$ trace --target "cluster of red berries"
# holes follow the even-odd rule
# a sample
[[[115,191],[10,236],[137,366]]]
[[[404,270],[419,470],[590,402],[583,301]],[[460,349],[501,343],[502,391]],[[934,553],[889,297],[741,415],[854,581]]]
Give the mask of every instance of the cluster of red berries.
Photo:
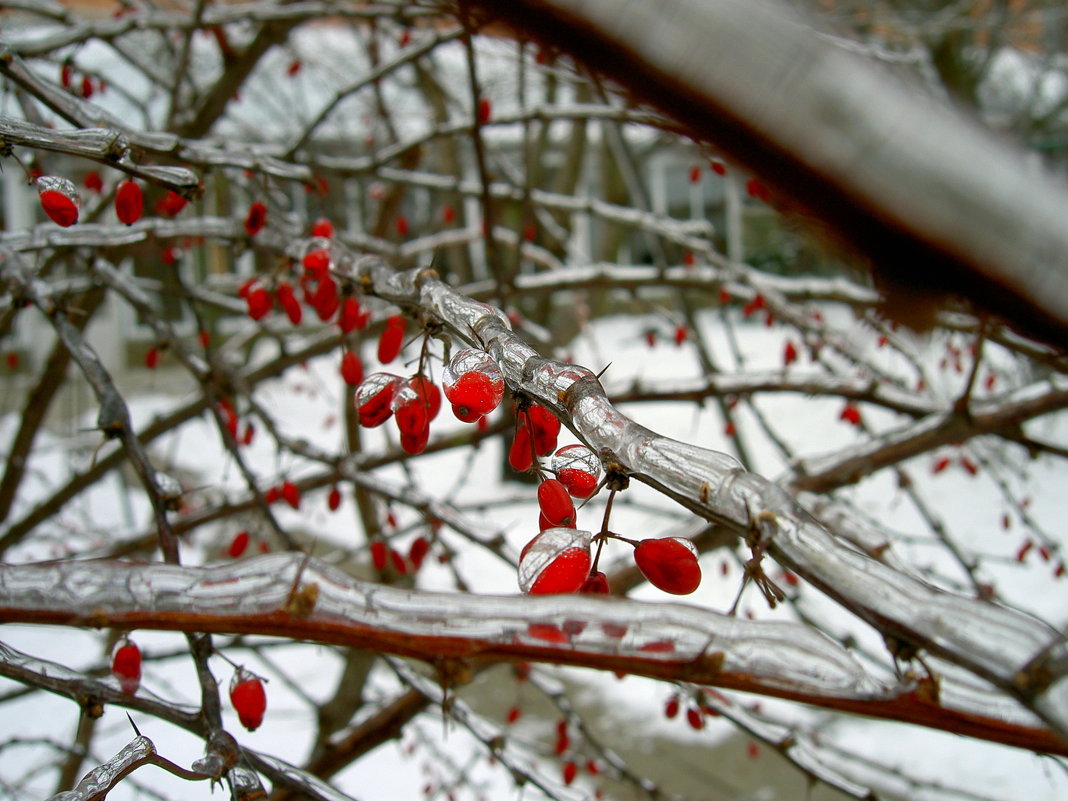
[[[390,568],[400,575],[405,575],[419,570],[430,550],[430,541],[423,535],[413,540],[409,547],[407,556],[396,549],[389,546],[383,538],[377,537],[372,541],[370,548],[373,566],[381,573]]]
[[[505,386],[499,366],[487,353],[473,349],[463,349],[453,356],[443,369],[442,390],[421,373],[406,379],[392,373],[376,372],[364,378],[356,390],[355,403],[361,426],[377,427],[393,416],[398,428],[402,448],[408,453],[417,454],[424,451],[428,441],[430,424],[440,412],[442,391],[450,403],[457,418],[465,422],[476,422],[495,409],[503,397]],[[400,316],[389,319],[379,341],[379,359],[385,364],[398,356],[403,339],[404,320]]]
[[[528,594],[558,594],[563,593],[608,594],[610,590],[606,575],[594,569],[590,546],[598,539],[591,532],[559,526],[546,529],[533,538],[521,552],[519,567],[519,585]],[[662,591],[678,595],[690,594],[699,587],[702,577],[697,551],[692,542],[683,538],[668,537],[646,539],[633,543],[635,563],[646,579]]]
[[[510,465],[519,472],[531,469],[538,457],[552,454],[551,467],[554,477],[542,477],[537,490],[540,532],[523,547],[520,556],[518,575],[520,590],[530,594],[557,594],[562,593],[609,594],[610,590],[606,574],[598,570],[590,547],[611,537],[633,544],[635,562],[647,580],[663,591],[680,595],[692,593],[700,585],[701,573],[697,550],[689,540],[678,538],[647,539],[634,542],[604,530],[598,535],[577,528],[577,512],[573,498],[588,499],[599,486],[600,462],[594,453],[584,445],[570,445],[555,451],[560,425],[558,418],[545,408],[534,404],[517,412],[517,427],[509,457]]]
[[[428,442],[430,424],[440,411],[441,401],[440,391],[434,383],[422,375],[416,375],[406,379],[390,373],[378,372],[366,377],[357,388],[354,401],[361,426],[370,428],[380,426],[391,417],[395,419],[400,436],[401,447],[412,455],[424,452]]]
[[[281,484],[273,486],[267,489],[264,494],[264,499],[268,504],[272,504],[282,500],[292,508],[296,510],[300,508],[302,495],[299,487],[291,481],[285,480]]]
[[[342,335],[366,328],[370,315],[353,295],[342,295],[336,282],[329,272],[331,261],[330,251],[324,246],[309,251],[302,259],[303,270],[296,279],[300,290],[300,299],[292,282],[283,278],[270,281],[258,276],[249,279],[238,289],[238,295],[246,301],[248,317],[254,320],[263,319],[278,305],[293,325],[299,325],[303,319],[303,307],[307,306],[314,310],[321,321],[328,322],[335,319]],[[362,378],[363,369],[357,353],[347,352],[342,361],[341,374],[350,385],[358,384]],[[254,205],[245,226],[251,235],[258,231],[263,224],[265,209],[261,212]],[[329,221],[321,220],[313,228],[321,234],[332,234],[333,229]]]

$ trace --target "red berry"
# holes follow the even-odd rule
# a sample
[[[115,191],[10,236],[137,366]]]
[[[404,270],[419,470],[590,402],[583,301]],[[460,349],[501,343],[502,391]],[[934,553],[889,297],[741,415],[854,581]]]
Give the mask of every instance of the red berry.
[[[394,396],[393,403],[394,416],[398,429],[401,434],[415,435],[427,429],[429,423],[426,405],[421,398],[416,395],[406,381],[398,389]]]
[[[250,731],[257,729],[262,723],[266,708],[266,695],[261,679],[241,668],[234,676],[230,688],[230,697],[232,705],[239,717],[241,724]]]
[[[5,363],[9,370],[17,370],[20,363],[20,357],[18,352],[14,351],[11,351],[5,354]]]
[[[951,459],[948,457],[941,457],[936,461],[932,467],[932,473],[937,474],[943,472],[951,463]]]
[[[411,40],[411,34],[409,29],[404,29],[398,39],[398,46],[402,48],[408,46]]]
[[[406,237],[409,232],[409,225],[407,217],[404,215],[399,215],[396,220],[395,224],[397,233],[400,237]]]
[[[292,286],[287,282],[280,282],[276,288],[275,294],[287,317],[293,325],[299,325],[302,319],[302,309],[299,302],[296,298]]]
[[[689,181],[694,184],[699,183],[701,179],[701,168],[696,165],[690,167],[689,172]]]
[[[296,76],[302,68],[302,62],[298,59],[293,59],[286,68],[287,76],[292,77]]]
[[[249,236],[253,236],[259,232],[265,226],[267,210],[266,207],[262,202],[256,201],[251,204],[244,223],[245,229]]]
[[[155,209],[157,213],[162,216],[171,217],[177,216],[185,207],[188,201],[182,196],[170,189],[166,195],[157,202]]]
[[[408,558],[417,570],[421,566],[431,546],[425,537],[420,536],[413,541],[409,549]]]
[[[337,486],[333,486],[328,495],[327,503],[330,511],[336,511],[340,506],[342,499],[341,492]]]
[[[577,776],[577,765],[572,761],[567,761],[563,767],[562,774],[565,785],[571,785]]]
[[[784,346],[783,361],[784,367],[789,366],[797,360],[798,356],[798,352],[796,347],[793,342],[788,340]]]
[[[561,427],[559,419],[551,412],[539,405],[533,403],[526,412],[532,431],[535,452],[540,456],[549,456],[556,448],[557,440]]]
[[[462,374],[446,392],[446,396],[452,404],[457,417],[466,422],[470,422],[490,412],[500,403],[492,379],[486,374],[475,370]]]
[[[539,485],[537,493],[541,512],[553,526],[567,526],[575,520],[575,506],[564,484],[556,479],[547,479]]]
[[[445,225],[450,225],[455,221],[456,215],[455,207],[447,203],[442,210],[442,219]]]
[[[725,163],[715,158],[711,163],[711,168],[717,175],[722,176],[726,176],[727,170]]]
[[[130,180],[124,180],[118,187],[115,198],[115,208],[118,219],[126,225],[131,225],[139,220],[142,216],[144,204],[142,189],[136,181]]]
[[[258,287],[247,294],[246,301],[248,309],[247,313],[249,317],[254,320],[260,320],[270,312],[273,306],[273,302],[270,294],[264,287]]]
[[[301,493],[299,487],[292,482],[287,480],[282,485],[280,490],[282,499],[290,506],[294,509],[299,509],[301,500]]]
[[[582,586],[578,591],[582,594],[590,594],[595,595],[600,594],[607,595],[611,593],[606,574],[600,571],[597,571],[590,574]]]
[[[509,452],[509,465],[518,472],[525,472],[530,469],[533,463],[529,430],[526,422],[522,420],[515,433]]]
[[[101,193],[103,188],[103,181],[101,175],[96,170],[87,171],[83,181],[85,188],[97,193]]]
[[[520,559],[519,570],[519,583],[522,591],[531,594],[575,593],[583,586],[589,574],[591,565],[590,545],[593,535],[589,532],[567,528],[558,527],[548,529],[539,534],[525,547]]]
[[[147,369],[154,369],[157,367],[159,359],[159,349],[154,346],[149,348],[146,352],[144,362]]]
[[[351,331],[358,329],[362,330],[366,326],[368,319],[368,314],[362,311],[358,300],[354,297],[348,296],[341,302],[340,313],[338,317],[338,326],[343,333],[351,333]]]
[[[402,316],[394,315],[387,319],[386,324],[379,338],[377,355],[379,361],[383,364],[387,364],[395,360],[402,350],[406,324],[405,320]]]
[[[255,433],[255,427],[252,422],[247,422],[241,440],[242,444],[246,446],[252,443]]]
[[[402,380],[399,376],[386,373],[375,373],[365,378],[356,391],[355,402],[361,425],[365,427],[375,427],[385,422],[393,413],[392,404],[393,396]]]
[[[141,677],[142,654],[138,646],[130,640],[124,639],[113,652],[111,670],[118,681],[123,692],[131,695],[136,693],[140,683]]]
[[[371,552],[372,562],[377,571],[381,571],[385,570],[388,561],[389,549],[383,541],[376,539],[371,545]]]
[[[363,366],[358,354],[353,351],[346,351],[341,360],[340,371],[342,377],[346,384],[350,386],[357,386],[363,381]]]
[[[410,385],[422,401],[427,411],[428,422],[434,420],[440,411],[441,405],[441,392],[437,386],[432,381],[421,375],[413,376],[409,381]]]
[[[77,190],[69,179],[53,176],[44,176],[37,179],[37,183],[39,191],[39,199],[43,210],[51,220],[62,227],[69,227],[77,222],[79,214]]]
[[[479,100],[478,117],[480,124],[485,124],[489,123],[492,117],[492,106],[491,101],[487,98],[484,97]]]
[[[861,423],[861,415],[858,407],[852,403],[848,403],[843,409],[838,418],[855,426],[859,426]]]
[[[674,719],[678,714],[680,707],[679,697],[672,695],[666,703],[664,713],[668,719]]]
[[[743,307],[742,312],[743,316],[748,318],[755,312],[764,308],[765,308],[766,302],[764,298],[761,294],[757,294]]]
[[[455,353],[443,371],[442,386],[445,396],[453,406],[457,417],[466,422],[471,422],[493,411],[503,399],[505,387],[502,373],[496,361],[483,351],[471,348],[465,348]]]
[[[273,504],[281,499],[281,492],[278,486],[272,486],[265,491],[264,495],[264,499],[267,504]]]
[[[687,339],[689,334],[685,325],[679,325],[675,327],[674,337],[674,341],[677,346],[681,346]]]
[[[321,280],[311,300],[319,319],[324,322],[329,321],[337,311],[340,305],[340,300],[336,283],[331,276],[325,275]]]
[[[315,237],[332,238],[334,234],[334,227],[330,220],[323,218],[316,220],[311,229],[311,236]]]
[[[518,721],[521,716],[521,709],[517,706],[513,706],[508,711],[506,715],[506,722],[509,724],[513,724]]]
[[[227,555],[232,558],[238,558],[245,552],[250,542],[250,534],[246,531],[240,531],[233,539],[227,549]]]
[[[696,730],[701,730],[704,728],[705,724],[704,718],[700,710],[694,707],[690,707],[687,711],[687,721],[692,728]]]
[[[326,248],[321,248],[310,251],[303,257],[302,264],[309,276],[315,280],[322,280],[327,274],[330,264],[330,253]]]
[[[635,549],[634,556],[636,564],[644,576],[655,586],[668,593],[682,595],[694,592],[701,582],[701,570],[696,549],[690,541],[682,538],[643,539]]]
[[[69,62],[64,62],[61,66],[61,86],[65,89],[69,90],[72,86],[73,80],[73,68]]]

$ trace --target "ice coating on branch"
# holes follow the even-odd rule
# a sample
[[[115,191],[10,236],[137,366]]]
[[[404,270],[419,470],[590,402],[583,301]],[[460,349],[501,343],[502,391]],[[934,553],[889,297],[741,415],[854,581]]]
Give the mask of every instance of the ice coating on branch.
[[[0,565],[0,606],[34,611],[37,621],[99,621],[106,615],[112,625],[165,628],[172,613],[203,617],[189,624],[214,630],[272,632],[270,621],[288,621],[292,587],[317,586],[316,604],[304,618],[310,638],[373,647],[388,652],[426,658],[437,656],[470,656],[512,648],[518,656],[554,646],[593,660],[631,658],[636,666],[660,662],[685,665],[688,677],[714,682],[721,676],[740,675],[763,686],[821,696],[869,697],[884,692],[845,650],[821,634],[794,623],[744,621],[686,605],[643,603],[576,596],[491,596],[420,592],[358,581],[339,570],[295,554],[278,553],[202,568],[162,564],[76,563],[49,565]],[[554,632],[554,641],[546,642],[543,633]]]
[[[90,771],[78,784],[74,790],[61,792],[51,797],[50,801],[90,801],[90,799],[101,799],[131,770],[139,766],[156,753],[155,745],[145,736],[138,736],[128,744],[113,758]]]

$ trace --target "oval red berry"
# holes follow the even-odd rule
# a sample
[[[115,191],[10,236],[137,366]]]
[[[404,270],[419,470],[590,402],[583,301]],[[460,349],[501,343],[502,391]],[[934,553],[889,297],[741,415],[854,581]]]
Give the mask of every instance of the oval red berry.
[[[118,219],[126,225],[131,225],[139,220],[142,216],[144,203],[142,189],[136,181],[127,180],[120,183],[115,196],[115,208]]]
[[[239,717],[241,724],[250,731],[254,731],[261,725],[264,718],[266,707],[266,696],[262,681],[258,677],[252,676],[245,671],[241,671],[235,676],[236,682],[232,683],[230,690],[230,697],[232,705]]]
[[[688,540],[678,538],[645,539],[636,546],[634,554],[635,562],[642,573],[653,585],[668,593],[682,595],[693,593],[700,584],[702,576],[696,549]]]

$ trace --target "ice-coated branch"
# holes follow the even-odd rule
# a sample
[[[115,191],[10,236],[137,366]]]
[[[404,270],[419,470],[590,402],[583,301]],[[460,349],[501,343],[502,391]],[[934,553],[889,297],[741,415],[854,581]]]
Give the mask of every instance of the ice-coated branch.
[[[831,535],[778,484],[745,470],[731,456],[660,436],[622,414],[610,403],[595,375],[588,369],[542,357],[514,334],[503,312],[458,294],[428,270],[395,273],[379,259],[339,253],[337,275],[362,286],[364,290],[402,305],[416,305],[448,325],[457,334],[484,347],[497,360],[513,393],[531,398],[549,408],[602,458],[608,469],[625,474],[650,485],[698,515],[760,543],[779,561],[874,626],[883,636],[927,650],[969,670],[1016,697],[1050,723],[1063,736],[1068,737],[1068,667],[1060,659],[1068,650],[1064,637],[1043,622],[1022,613],[942,591],[868,557]]]
[[[120,131],[98,128],[70,131],[57,131],[0,115],[0,147],[21,146],[51,151],[94,160],[186,195],[193,193],[198,189],[199,179],[192,171],[182,167],[137,164],[133,156],[132,145],[127,136]]]
[[[766,694],[851,712],[908,721],[1046,752],[1068,754],[1068,746],[1019,707],[999,709],[1000,717],[990,717],[983,708],[956,708],[928,699],[908,686],[888,687],[870,677],[843,648],[810,627],[793,623],[748,621],[689,606],[573,596],[490,596],[420,592],[360,581],[332,567],[297,554],[277,554],[203,568],[114,562],[73,562],[0,566],[0,621],[256,634],[332,643],[431,661],[490,662],[505,660],[531,660],[615,670]]]
[[[90,771],[73,790],[57,793],[48,801],[103,801],[111,790],[129,774],[138,768],[147,765],[155,765],[183,779],[196,781],[213,778],[206,774],[185,769],[159,755],[151,739],[139,734],[117,754],[112,759]]]

